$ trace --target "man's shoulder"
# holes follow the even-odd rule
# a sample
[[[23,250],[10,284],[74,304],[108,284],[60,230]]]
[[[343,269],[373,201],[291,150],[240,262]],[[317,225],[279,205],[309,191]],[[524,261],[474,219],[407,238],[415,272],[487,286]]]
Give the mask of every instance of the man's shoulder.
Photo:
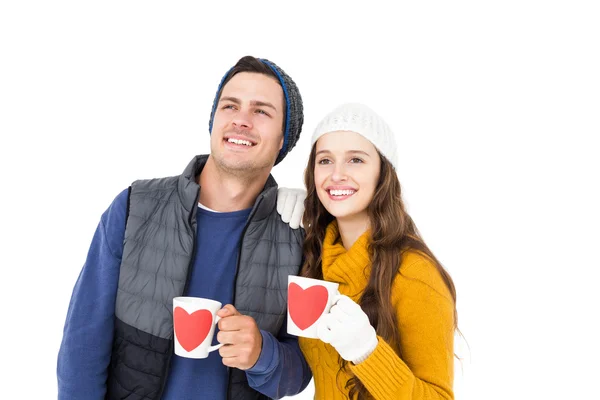
[[[139,179],[134,181],[131,186],[137,191],[141,191],[162,190],[175,187],[177,185],[180,175],[172,176],[146,179]]]
[[[104,234],[106,235],[109,246],[115,253],[117,257],[120,257],[122,253],[122,249],[119,247],[122,245],[128,210],[129,188],[126,188],[119,193],[113,200],[111,204],[101,217],[101,222]]]
[[[117,194],[108,208],[105,212],[103,216],[105,220],[120,214],[124,214],[126,210],[128,201],[129,193],[129,188],[127,188],[122,190],[119,194]]]
[[[305,236],[305,232],[303,228],[292,229],[288,222],[283,222],[281,215],[277,211],[275,207],[270,213],[268,219],[271,226],[268,231],[271,236],[278,239],[276,240],[281,243],[283,242],[301,246],[303,246]]]

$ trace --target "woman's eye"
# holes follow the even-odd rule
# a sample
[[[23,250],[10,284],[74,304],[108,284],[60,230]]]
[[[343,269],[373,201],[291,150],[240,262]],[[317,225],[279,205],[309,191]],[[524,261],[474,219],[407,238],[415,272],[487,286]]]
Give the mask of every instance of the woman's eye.
[[[329,164],[332,162],[328,159],[322,159],[318,161],[318,164],[325,165],[325,164]]]
[[[359,158],[353,158],[349,161],[352,163],[363,163],[363,160]]]

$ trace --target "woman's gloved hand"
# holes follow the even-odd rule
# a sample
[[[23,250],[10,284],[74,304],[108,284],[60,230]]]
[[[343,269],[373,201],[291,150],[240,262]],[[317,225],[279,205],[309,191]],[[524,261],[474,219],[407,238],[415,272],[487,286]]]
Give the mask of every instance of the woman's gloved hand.
[[[357,364],[363,361],[374,351],[378,344],[378,340],[375,329],[372,327],[366,314],[358,304],[348,297],[344,295],[339,295],[334,299],[334,304],[331,308],[329,314],[325,315],[317,327],[317,335],[323,342],[331,344],[338,352],[343,359]]]

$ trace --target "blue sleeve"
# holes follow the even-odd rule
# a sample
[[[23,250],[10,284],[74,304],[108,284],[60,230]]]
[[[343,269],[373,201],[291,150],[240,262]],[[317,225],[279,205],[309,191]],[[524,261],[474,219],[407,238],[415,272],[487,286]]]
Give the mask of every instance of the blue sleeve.
[[[74,288],[68,310],[57,363],[58,400],[82,399],[99,400],[104,399],[112,346],[114,323],[114,314],[124,236],[128,189],[117,196],[111,205],[103,215],[96,230],[85,262]]]
[[[312,377],[310,369],[300,349],[297,337],[287,334],[287,322],[284,323],[276,339],[270,332],[261,331],[263,342],[261,353],[257,362],[253,367],[246,371],[247,378],[250,386],[268,397],[276,399],[297,394],[306,388]]]

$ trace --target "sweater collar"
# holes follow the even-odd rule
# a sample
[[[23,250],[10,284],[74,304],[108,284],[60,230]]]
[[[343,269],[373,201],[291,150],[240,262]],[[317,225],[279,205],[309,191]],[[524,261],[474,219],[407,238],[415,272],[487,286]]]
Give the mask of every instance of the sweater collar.
[[[359,299],[368,282],[371,268],[370,258],[368,250],[370,235],[370,230],[365,231],[356,241],[348,251],[343,246],[336,219],[327,226],[322,252],[322,264],[323,278],[328,281],[340,283],[339,291],[355,300]]]

